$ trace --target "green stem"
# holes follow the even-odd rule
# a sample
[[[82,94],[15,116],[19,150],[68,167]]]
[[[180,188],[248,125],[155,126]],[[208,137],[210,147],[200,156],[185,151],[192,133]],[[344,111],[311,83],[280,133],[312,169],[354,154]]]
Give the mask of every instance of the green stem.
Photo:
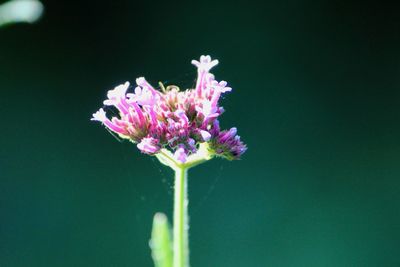
[[[189,265],[188,235],[188,230],[189,226],[188,221],[188,214],[187,179],[187,168],[183,167],[174,167],[175,173],[175,183],[174,206],[174,213],[173,238],[173,267],[188,267]]]
[[[189,169],[206,161],[212,158],[213,154],[209,152],[208,143],[201,143],[198,150],[195,154],[190,155],[184,163],[176,160],[171,152],[165,148],[160,150],[155,156],[158,158],[161,163],[172,168],[175,172],[174,214],[173,215],[173,267],[189,267],[189,259],[188,236],[189,225],[188,220],[188,214],[187,177],[188,179],[187,173]]]

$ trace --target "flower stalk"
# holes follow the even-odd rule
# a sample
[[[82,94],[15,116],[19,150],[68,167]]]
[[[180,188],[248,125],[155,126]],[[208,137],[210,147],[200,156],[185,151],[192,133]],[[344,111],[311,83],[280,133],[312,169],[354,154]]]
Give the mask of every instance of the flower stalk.
[[[173,223],[173,267],[189,267],[189,240],[188,235],[189,227],[188,204],[189,204],[188,195],[188,170],[193,167],[204,162],[211,159],[213,156],[209,151],[208,143],[201,143],[197,152],[189,156],[185,162],[183,163],[175,159],[173,154],[167,150],[161,150],[156,156],[161,163],[173,169],[175,173],[174,198]]]
[[[208,152],[207,143],[202,143],[196,154],[189,156],[186,162],[182,163],[174,159],[173,154],[166,150],[161,150],[156,156],[162,164],[166,165],[173,169],[175,173],[174,196],[173,225],[173,267],[189,267],[189,240],[188,235],[189,227],[188,204],[189,204],[188,195],[188,170],[192,167],[202,163],[212,158],[212,157]]]
[[[173,267],[189,267],[189,258],[188,235],[189,224],[188,221],[188,205],[187,182],[187,170],[185,167],[175,168],[175,183],[173,221]]]

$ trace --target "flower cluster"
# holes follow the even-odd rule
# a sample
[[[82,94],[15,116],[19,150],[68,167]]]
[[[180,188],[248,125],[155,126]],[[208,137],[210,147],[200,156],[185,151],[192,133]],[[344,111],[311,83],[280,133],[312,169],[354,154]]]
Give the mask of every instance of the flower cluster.
[[[197,152],[201,143],[208,143],[208,154],[221,156],[230,160],[239,158],[246,150],[246,145],[241,142],[240,138],[236,133],[236,127],[226,131],[220,131],[218,117],[225,111],[217,104],[222,94],[231,90],[225,81],[216,81],[213,74],[208,71],[218,64],[218,60],[211,60],[211,56],[201,56],[199,61],[193,60],[192,64],[197,67],[198,75],[195,88],[181,91],[175,86],[170,86],[161,91],[157,90],[142,77],[135,80],[137,85],[133,93],[126,93],[130,86],[129,82],[118,86],[108,92],[104,105],[113,107],[118,110],[119,116],[109,118],[103,108],[93,114],[92,120],[101,122],[110,130],[125,139],[132,141],[144,153],[153,155],[158,153],[162,149],[166,149],[173,153],[175,159],[183,163],[187,160],[188,156]]]

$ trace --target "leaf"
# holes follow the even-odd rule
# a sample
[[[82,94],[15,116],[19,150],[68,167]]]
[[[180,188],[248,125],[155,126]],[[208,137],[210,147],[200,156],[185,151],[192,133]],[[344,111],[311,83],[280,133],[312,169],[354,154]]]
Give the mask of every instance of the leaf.
[[[156,267],[172,267],[172,247],[170,231],[168,221],[166,215],[162,213],[156,213],[154,217],[153,224],[152,234],[150,242],[150,247],[152,251],[152,256],[155,266]]]

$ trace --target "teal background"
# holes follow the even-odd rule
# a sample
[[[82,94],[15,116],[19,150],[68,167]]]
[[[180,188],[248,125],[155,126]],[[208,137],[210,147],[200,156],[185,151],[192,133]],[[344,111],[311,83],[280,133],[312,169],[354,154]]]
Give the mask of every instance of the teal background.
[[[0,29],[0,109],[1,113],[0,168],[0,267],[35,266],[152,266],[148,244],[153,214],[158,211],[166,212],[170,219],[172,210],[172,172],[150,157],[140,154],[133,144],[116,140],[98,124],[88,120],[101,105],[107,91],[116,85],[143,75],[155,84],[159,81],[184,87],[192,87],[196,73],[189,61],[205,53],[219,59],[221,64],[214,71],[217,78],[227,80],[234,90],[221,101],[227,112],[220,119],[224,127],[236,126],[249,148],[241,161],[233,162],[215,160],[191,170],[189,183],[191,263],[193,267],[275,267],[400,266],[400,125],[400,8],[394,2],[352,1],[216,1],[187,2],[83,1],[44,1],[46,11],[41,21],[33,25],[15,25]]]

